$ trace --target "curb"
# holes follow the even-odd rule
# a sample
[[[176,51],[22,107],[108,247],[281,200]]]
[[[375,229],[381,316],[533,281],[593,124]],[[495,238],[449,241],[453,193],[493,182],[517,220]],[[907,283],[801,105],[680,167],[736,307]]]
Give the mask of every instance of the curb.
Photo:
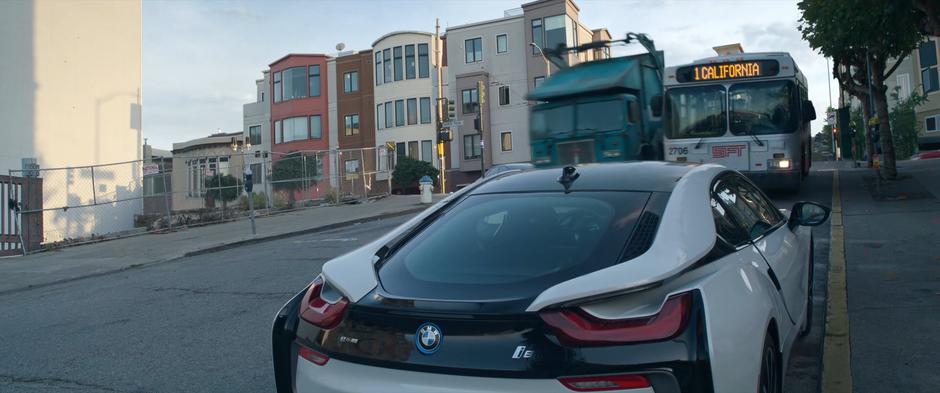
[[[851,352],[850,329],[848,317],[847,300],[846,266],[839,172],[833,173],[833,189],[831,225],[831,234],[829,268],[827,290],[827,308],[820,383],[823,392],[844,393],[849,393],[853,391],[853,383],[851,369]]]
[[[124,266],[117,268],[69,278],[0,291],[1,296],[77,281],[89,278],[94,278],[123,272],[129,270],[167,263],[189,257],[213,253],[241,246],[259,243],[331,230],[359,224],[383,220],[420,212],[426,209],[431,205],[394,212],[384,213],[372,216],[289,232],[266,236],[239,240],[223,244],[219,244],[201,249],[186,252],[182,254],[152,261]]]

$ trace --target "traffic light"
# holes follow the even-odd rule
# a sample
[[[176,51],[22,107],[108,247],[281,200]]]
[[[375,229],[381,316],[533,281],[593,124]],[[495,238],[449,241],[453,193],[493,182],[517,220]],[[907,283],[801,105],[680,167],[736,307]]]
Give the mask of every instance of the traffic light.
[[[455,109],[455,104],[454,100],[447,99],[447,120],[454,119],[456,118]]]
[[[443,129],[438,132],[438,140],[441,142],[448,142],[452,141],[452,132],[448,129]]]

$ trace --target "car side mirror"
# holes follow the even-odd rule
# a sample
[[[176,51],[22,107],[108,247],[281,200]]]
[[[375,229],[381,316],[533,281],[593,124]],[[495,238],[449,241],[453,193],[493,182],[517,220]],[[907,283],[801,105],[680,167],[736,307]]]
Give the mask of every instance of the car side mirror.
[[[823,224],[828,220],[830,212],[830,208],[814,202],[796,202],[791,210],[789,222],[791,229],[798,225],[801,226],[817,226]]]
[[[652,115],[656,117],[662,116],[663,108],[663,95],[656,95],[651,97],[649,103]]]
[[[803,103],[802,113],[803,111],[804,122],[809,121],[815,120],[817,118],[815,109],[812,101],[808,100],[804,100]]]

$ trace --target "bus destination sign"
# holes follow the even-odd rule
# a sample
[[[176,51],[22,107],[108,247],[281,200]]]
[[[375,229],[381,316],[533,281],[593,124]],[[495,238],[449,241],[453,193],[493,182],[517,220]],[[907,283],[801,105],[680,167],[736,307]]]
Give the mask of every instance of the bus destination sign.
[[[681,83],[711,81],[734,79],[763,77],[776,76],[779,72],[779,63],[775,60],[755,60],[751,61],[744,61],[720,63],[712,63],[677,68],[676,75],[677,82]]]

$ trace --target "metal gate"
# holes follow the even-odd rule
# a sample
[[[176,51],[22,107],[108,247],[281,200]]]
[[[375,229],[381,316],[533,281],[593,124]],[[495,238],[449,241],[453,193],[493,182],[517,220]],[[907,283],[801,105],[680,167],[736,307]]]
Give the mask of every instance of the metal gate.
[[[43,225],[41,209],[42,209],[42,179],[0,175],[0,200],[2,200],[2,209],[0,209],[0,256],[18,255],[30,251],[38,249],[42,241]]]

